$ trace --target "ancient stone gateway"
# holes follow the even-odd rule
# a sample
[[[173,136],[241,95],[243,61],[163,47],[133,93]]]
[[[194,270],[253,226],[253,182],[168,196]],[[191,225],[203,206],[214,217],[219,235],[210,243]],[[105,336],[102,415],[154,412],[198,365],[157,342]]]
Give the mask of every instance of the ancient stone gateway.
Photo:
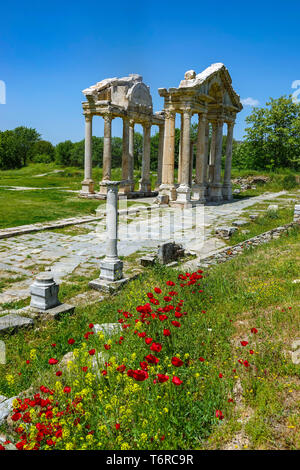
[[[236,115],[242,108],[239,96],[233,91],[231,78],[227,69],[221,62],[212,65],[199,74],[192,70],[185,73],[185,79],[181,81],[178,88],[159,88],[159,93],[164,99],[164,110],[153,114],[152,98],[148,86],[144,84],[140,75],[133,74],[122,78],[108,78],[84,90],[87,101],[83,102],[83,113],[85,117],[85,172],[80,196],[105,198],[107,189],[105,182],[111,180],[111,122],[116,117],[122,117],[123,123],[122,179],[119,191],[129,197],[150,196],[158,193],[152,192],[150,177],[150,151],[151,125],[159,125],[159,141],[157,179],[156,186],[163,201],[174,205],[199,204],[209,200],[219,202],[232,199],[231,178],[231,169],[233,130]],[[103,176],[99,192],[95,194],[92,176],[92,121],[94,116],[103,116],[104,122]],[[133,148],[135,123],[142,124],[144,132],[142,166],[142,173],[138,191],[134,191],[134,159]],[[181,114],[181,120],[178,177],[175,182],[175,121],[176,113]],[[227,123],[227,136],[224,180],[221,182],[221,167],[223,126]],[[194,114],[198,115],[197,141],[191,142],[191,119]],[[191,178],[193,174],[194,144],[196,148],[195,181]],[[211,141],[209,146],[210,132]]]
[[[150,171],[150,151],[151,125],[159,125],[159,135],[160,139],[158,160],[159,164],[158,178],[156,186],[159,187],[161,183],[162,153],[163,149],[164,123],[163,112],[153,113],[152,98],[148,86],[144,84],[140,75],[132,74],[127,77],[119,78],[108,78],[84,90],[83,93],[88,100],[83,103],[83,113],[85,117],[85,164],[84,179],[81,192],[81,196],[91,196],[95,193],[94,188],[94,182],[92,178],[92,121],[94,116],[102,116],[104,120],[103,172],[103,177],[97,197],[106,197],[107,186],[103,183],[111,179],[111,165],[112,161],[111,146],[111,132],[112,118],[121,117],[123,121],[122,178],[120,193],[126,194],[130,197],[143,196],[150,196],[156,194],[151,192]],[[139,183],[139,191],[134,192],[134,126],[136,122],[143,126],[143,141],[142,174]]]
[[[172,205],[184,205],[191,202],[202,203],[208,200],[219,202],[225,199],[230,200],[232,196],[231,185],[231,168],[233,129],[236,115],[242,108],[239,97],[232,88],[230,75],[226,67],[220,62],[212,65],[199,74],[192,70],[185,73],[185,79],[180,82],[179,88],[158,89],[160,96],[164,97],[164,109],[165,127],[163,157],[162,182],[159,191],[160,195],[167,195]],[[196,155],[196,175],[195,184],[192,183],[192,172],[193,166],[190,135],[191,121],[192,114],[198,114],[197,150]],[[178,181],[175,183],[174,172],[175,148],[175,118],[177,112],[181,114],[181,131],[178,174]],[[227,139],[224,181],[221,181],[221,166],[223,127],[223,123],[227,123]],[[212,127],[211,143],[209,152],[209,126]]]

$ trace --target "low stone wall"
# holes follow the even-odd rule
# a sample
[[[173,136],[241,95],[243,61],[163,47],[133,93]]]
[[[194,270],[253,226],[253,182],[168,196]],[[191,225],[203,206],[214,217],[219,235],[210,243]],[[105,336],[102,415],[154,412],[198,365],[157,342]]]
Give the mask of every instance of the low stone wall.
[[[266,243],[273,239],[279,238],[283,232],[287,232],[290,227],[299,226],[300,220],[298,220],[287,224],[283,226],[277,227],[269,231],[263,233],[239,243],[235,245],[224,248],[210,256],[203,258],[199,259],[199,266],[210,265],[224,262],[242,253],[246,249]]]

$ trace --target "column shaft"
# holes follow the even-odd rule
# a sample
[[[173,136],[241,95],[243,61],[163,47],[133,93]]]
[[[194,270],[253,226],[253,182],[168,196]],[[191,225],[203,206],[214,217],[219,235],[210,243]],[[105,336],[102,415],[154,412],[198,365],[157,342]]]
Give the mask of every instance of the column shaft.
[[[227,129],[226,150],[225,171],[224,170],[223,195],[224,199],[229,200],[233,199],[232,198],[231,173],[232,159],[232,151],[233,137],[233,133],[234,123],[232,122],[228,122],[227,125]]]
[[[213,177],[213,181],[210,186],[210,200],[218,202],[222,200],[222,196],[221,173],[221,165],[222,149],[223,127],[223,121],[219,120],[217,124],[216,137],[215,152],[214,173]]]
[[[82,183],[82,188],[81,193],[94,193],[94,183],[92,179],[92,121],[93,115],[85,115],[85,148],[84,171],[84,180]]]
[[[129,192],[130,188],[128,181],[129,177],[129,119],[124,117],[123,120],[123,125],[122,148],[122,182],[120,186],[120,193],[124,193]]]
[[[162,176],[162,183],[160,187],[160,194],[164,195],[165,193],[172,201],[175,197],[174,176],[175,138],[175,112],[171,111],[166,111],[165,116],[164,142],[163,147],[163,153]]]
[[[142,169],[142,173],[140,183],[140,191],[147,192],[151,191],[150,172],[150,161],[151,139],[151,125],[152,124],[148,123],[143,125],[143,146]]]
[[[111,132],[112,116],[110,115],[105,115],[104,118],[104,129],[103,152],[103,172],[102,179],[103,181],[112,179],[111,178],[111,144],[112,146],[111,139]]]
[[[134,121],[130,121],[129,126],[129,166],[128,177],[130,184],[130,190],[134,192]]]
[[[163,156],[164,136],[164,125],[159,125],[159,134],[158,153],[158,160],[157,175],[156,188],[160,188],[159,187],[162,182],[162,170]]]

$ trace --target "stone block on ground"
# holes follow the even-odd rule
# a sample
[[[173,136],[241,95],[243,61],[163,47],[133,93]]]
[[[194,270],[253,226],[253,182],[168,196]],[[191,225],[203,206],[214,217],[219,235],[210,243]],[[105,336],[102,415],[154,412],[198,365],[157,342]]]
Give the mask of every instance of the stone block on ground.
[[[159,246],[157,256],[158,261],[162,264],[168,264],[171,262],[179,260],[177,259],[184,256],[184,250],[182,246],[173,242],[167,242],[169,243],[164,243]]]
[[[89,287],[90,287],[99,291],[109,292],[113,292],[118,290],[119,289],[125,284],[128,282],[129,278],[125,278],[115,281],[107,281],[99,278],[89,282]]]
[[[232,225],[237,227],[241,227],[248,224],[248,221],[244,220],[237,220],[235,221],[234,222],[233,220]]]
[[[0,404],[0,425],[2,425],[13,409],[13,402],[16,398],[17,397],[14,397],[7,399],[1,403]]]
[[[140,264],[145,267],[154,265],[156,260],[156,256],[147,255],[140,258]]]
[[[272,204],[268,206],[267,211],[270,212],[277,212],[278,210],[278,205],[276,204]]]
[[[215,233],[219,236],[223,238],[229,238],[238,230],[237,227],[230,227],[225,226],[221,227],[217,227],[215,230]]]
[[[95,324],[93,328],[93,331],[96,333],[102,332],[104,334],[108,336],[111,336],[121,331],[122,329],[122,327],[120,323],[104,323],[102,324]]]
[[[33,326],[34,323],[32,319],[27,317],[23,317],[19,315],[15,314],[10,314],[6,315],[2,316],[4,317],[0,317],[0,333],[4,333],[13,330],[24,327],[28,327]]]

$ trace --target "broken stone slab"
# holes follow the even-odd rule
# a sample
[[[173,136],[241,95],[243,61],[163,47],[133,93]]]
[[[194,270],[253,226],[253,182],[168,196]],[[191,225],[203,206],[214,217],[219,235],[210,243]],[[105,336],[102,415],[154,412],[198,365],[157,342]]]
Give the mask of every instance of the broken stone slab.
[[[248,224],[248,221],[244,220],[235,220],[237,221],[233,221],[232,224],[233,226],[240,227]]]
[[[291,354],[292,358],[292,362],[297,365],[300,364],[300,339],[296,339],[298,340],[293,341],[292,346],[292,350]]]
[[[122,286],[128,282],[129,278],[123,278],[119,280],[115,281],[109,281],[98,278],[89,282],[88,286],[99,291],[102,291],[110,293],[110,292],[114,292],[121,288]]]
[[[257,214],[250,214],[249,217],[251,220],[255,220],[260,216]]]
[[[145,267],[154,265],[156,260],[156,256],[152,256],[148,255],[149,256],[144,256],[140,258],[140,264]]]
[[[116,333],[121,331],[123,329],[122,328],[121,324],[117,323],[104,323],[102,324],[95,324],[93,328],[93,330],[96,334],[100,332],[101,332],[108,336],[111,336]]]
[[[52,319],[56,319],[57,320],[65,314],[73,314],[75,309],[75,306],[68,304],[62,303],[64,304],[60,304],[57,306],[46,310],[46,311],[30,307],[31,308],[27,311],[34,317],[32,318],[39,318],[43,321],[47,321]]]
[[[276,204],[272,204],[268,206],[267,211],[269,212],[273,212],[271,211],[276,212],[278,211],[278,205]]]
[[[14,397],[7,399],[1,403],[0,404],[0,425],[2,425],[13,409],[13,401],[17,398],[15,395]]]
[[[9,314],[2,317],[0,317],[0,333],[4,333],[24,327],[28,327],[33,326],[34,322],[31,318],[25,317],[15,314]]]
[[[238,194],[242,191],[240,189],[234,189],[233,194]]]
[[[215,233],[219,236],[226,238],[228,238],[230,237],[238,230],[237,227],[229,227],[223,226],[225,227],[218,227],[215,229]]]

